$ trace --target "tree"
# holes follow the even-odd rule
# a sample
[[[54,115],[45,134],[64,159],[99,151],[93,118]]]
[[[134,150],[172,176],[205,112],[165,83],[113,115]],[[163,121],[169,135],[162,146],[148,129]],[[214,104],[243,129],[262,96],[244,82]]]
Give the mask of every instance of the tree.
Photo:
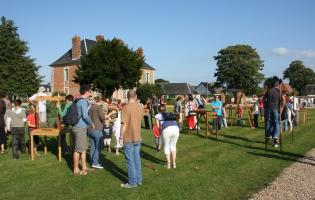
[[[169,81],[168,80],[160,79],[156,79],[155,82],[156,84],[169,83]]]
[[[26,55],[29,50],[26,42],[21,40],[17,32],[18,28],[14,24],[13,20],[8,20],[3,16],[1,17],[0,32],[0,91],[4,92],[10,96],[25,97],[29,96],[37,92],[41,81],[42,77],[40,77],[38,71],[40,66],[36,66],[33,59]]]
[[[86,55],[81,57],[81,64],[76,72],[75,81],[80,84],[92,84],[94,88],[99,90],[103,95],[108,97],[112,95],[114,91],[119,89],[121,87],[125,89],[132,88],[138,85],[138,83],[141,77],[141,69],[144,64],[144,58],[140,56],[121,41],[121,40],[115,38],[112,40],[105,40],[99,41],[96,45],[92,47],[91,51]]]
[[[294,60],[296,61],[292,61],[289,66],[283,73],[283,78],[285,79],[289,79],[289,84],[298,91],[298,93],[302,95],[305,94],[305,91],[304,91],[307,84],[311,84],[315,83],[315,74],[313,70],[304,66],[303,62],[299,60]]]
[[[160,96],[164,93],[163,92],[162,89],[160,85],[146,84],[142,84],[137,87],[137,95],[140,100],[144,105],[149,97],[150,99],[153,95]]]
[[[226,48],[222,49],[217,53],[219,54],[213,58],[217,61],[217,66],[215,75],[213,76],[217,77],[215,84],[216,86],[225,87],[229,89],[232,88],[242,89],[245,93],[250,94],[255,94],[259,88],[259,84],[264,80],[264,76],[261,72],[263,69],[263,62],[260,58],[259,54],[251,46],[247,45],[236,45],[234,46],[229,46]]]

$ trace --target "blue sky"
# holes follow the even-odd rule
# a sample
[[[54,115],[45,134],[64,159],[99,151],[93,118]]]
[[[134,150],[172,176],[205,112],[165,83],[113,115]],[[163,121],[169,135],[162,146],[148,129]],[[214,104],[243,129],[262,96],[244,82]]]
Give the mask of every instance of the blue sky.
[[[188,82],[195,85],[202,81],[215,81],[214,75],[216,64],[213,58],[219,50],[230,45],[241,44],[247,44],[255,48],[264,61],[265,66],[263,72],[266,76],[279,75],[280,77],[291,61],[298,59],[303,61],[305,65],[315,70],[315,1],[309,0],[237,0],[203,1],[199,0],[191,1],[166,1],[142,0],[127,1],[119,0],[105,1],[56,0],[52,1],[34,0],[23,1],[13,0],[0,2],[0,15],[13,20],[19,28],[18,32],[23,40],[27,41],[30,49],[29,55],[36,59],[36,63],[42,66],[40,73],[46,76],[45,81],[50,81],[50,64],[71,48],[71,39],[74,35],[78,35],[82,38],[94,39],[99,33],[109,39],[115,37],[120,38],[132,48],[142,47],[144,51],[146,62],[156,68],[156,78],[161,78],[174,82]]]

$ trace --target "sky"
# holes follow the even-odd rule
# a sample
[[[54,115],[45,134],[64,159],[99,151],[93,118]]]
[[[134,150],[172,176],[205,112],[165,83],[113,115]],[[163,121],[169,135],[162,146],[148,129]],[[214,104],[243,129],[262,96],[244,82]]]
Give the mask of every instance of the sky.
[[[264,62],[263,72],[267,78],[274,75],[281,77],[283,72],[293,60],[302,60],[307,67],[315,70],[315,0],[230,0],[204,1],[200,0],[188,1],[176,0],[170,1],[158,0],[135,0],[131,1],[115,0],[91,0],[87,1],[75,0],[55,0],[51,1],[37,0],[1,0],[0,5],[0,15],[14,21],[21,39],[27,42],[30,49],[28,55],[36,59],[36,64],[42,66],[39,73],[45,77],[44,82],[50,82],[50,69],[49,65],[71,48],[71,38],[75,35],[88,39],[95,39],[95,35],[103,35],[107,39],[120,38],[131,48],[136,49],[142,46],[145,56],[145,61],[156,69],[156,79],[160,78],[173,82],[187,82],[193,85],[197,85],[201,82],[215,82],[216,61],[212,58],[217,55],[218,51],[231,45],[246,44],[254,47]]]

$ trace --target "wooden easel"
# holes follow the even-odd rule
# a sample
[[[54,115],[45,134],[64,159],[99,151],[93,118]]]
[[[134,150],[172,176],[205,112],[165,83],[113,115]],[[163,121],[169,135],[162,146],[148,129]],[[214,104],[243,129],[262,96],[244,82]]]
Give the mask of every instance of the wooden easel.
[[[38,96],[40,97],[36,97],[36,112],[35,116],[36,120],[36,129],[30,133],[31,147],[31,160],[35,160],[35,155],[33,145],[34,147],[34,136],[36,135],[40,136],[44,136],[44,152],[46,156],[47,154],[47,136],[50,137],[58,137],[58,160],[61,161],[61,139],[59,135],[61,128],[60,115],[58,114],[56,118],[57,127],[55,128],[42,128],[40,127],[39,118],[39,101],[51,101],[56,103],[60,102],[64,100],[64,97],[57,96],[53,97],[47,96]]]
[[[208,111],[206,113],[206,124],[205,139],[207,139],[208,135],[209,127],[209,123],[213,122],[214,118],[216,121],[216,126],[215,131],[216,139],[218,139],[218,128],[219,124],[218,117],[216,112],[212,112]],[[211,122],[208,121],[210,120]]]
[[[248,116],[248,118],[247,118],[249,122],[251,128],[253,128],[254,127],[253,122],[252,114],[250,108],[247,103],[245,94],[241,92],[239,92],[237,96],[237,102],[236,111],[233,118],[232,119],[231,124],[230,126],[232,127],[234,123],[234,121],[236,118],[239,119],[238,116],[238,112],[239,108],[242,103],[242,99],[243,100],[246,112]]]

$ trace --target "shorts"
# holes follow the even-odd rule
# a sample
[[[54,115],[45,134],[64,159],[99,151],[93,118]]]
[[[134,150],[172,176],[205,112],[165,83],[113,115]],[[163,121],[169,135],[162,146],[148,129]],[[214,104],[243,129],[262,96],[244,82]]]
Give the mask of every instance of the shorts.
[[[88,149],[87,138],[87,128],[82,128],[74,126],[72,129],[72,132],[74,136],[74,151],[80,153]]]

